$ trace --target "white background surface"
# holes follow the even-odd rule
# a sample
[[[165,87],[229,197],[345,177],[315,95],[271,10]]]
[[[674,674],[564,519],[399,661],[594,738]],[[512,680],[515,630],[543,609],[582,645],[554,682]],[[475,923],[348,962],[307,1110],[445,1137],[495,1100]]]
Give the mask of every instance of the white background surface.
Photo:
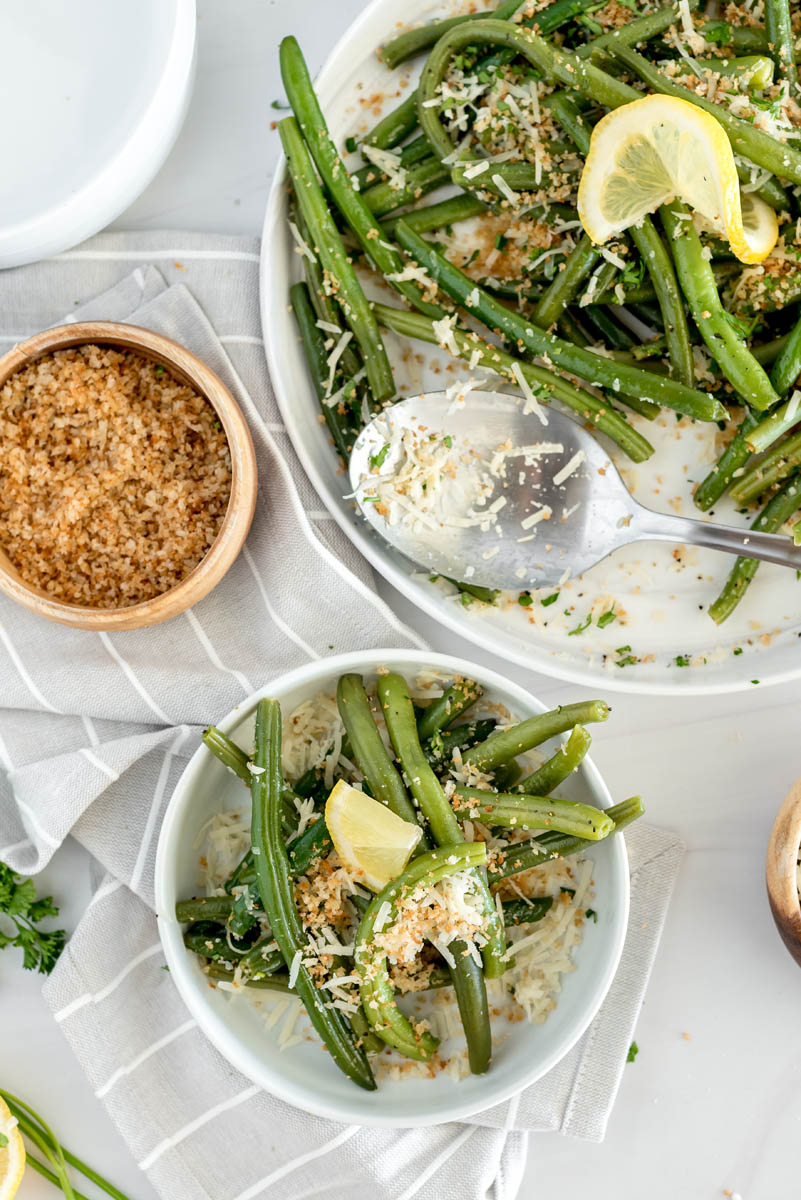
[[[642,791],[651,821],[680,832],[688,848],[637,1033],[640,1055],[627,1069],[605,1144],[595,1147],[549,1135],[533,1137],[521,1197],[569,1200],[713,1200],[729,1188],[748,1200],[782,1200],[799,1195],[798,1149],[801,1144],[801,974],[775,934],[764,892],[764,854],[772,819],[788,787],[801,770],[800,683],[720,698],[671,700],[613,696],[613,718],[595,734],[594,756],[616,799]],[[118,227],[260,232],[268,184],[279,152],[270,101],[283,98],[277,67],[277,41],[294,31],[315,71],[345,24],[360,10],[363,0],[199,0],[199,54],[196,90],[183,133],[156,181],[117,223]],[[0,1081],[45,1113],[69,1147],[103,1172],[134,1200],[156,1198],[105,1115],[40,997],[38,978],[21,974],[10,952],[0,958]],[[401,597],[382,586],[384,597],[437,649],[475,658],[509,674],[549,704],[579,698],[583,691],[494,661],[419,614]],[[90,894],[87,859],[75,845],[66,846],[39,882],[59,899],[67,928],[74,927]],[[57,1193],[29,1171],[20,1193],[22,1200],[45,1200]]]

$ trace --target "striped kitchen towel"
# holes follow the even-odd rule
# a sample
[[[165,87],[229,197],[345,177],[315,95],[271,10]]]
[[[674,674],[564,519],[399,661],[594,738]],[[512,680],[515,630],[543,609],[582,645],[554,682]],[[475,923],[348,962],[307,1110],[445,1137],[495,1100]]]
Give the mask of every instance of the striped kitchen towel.
[[[196,351],[229,385],[248,419],[257,449],[261,486],[254,524],[244,551],[222,583],[190,612],[158,627],[108,636],[50,625],[0,596],[0,858],[25,875],[40,870],[71,833],[96,859],[99,888],[46,987],[46,998],[92,1084],[155,1188],[168,1200],[284,1200],[365,1193],[382,1200],[512,1200],[522,1175],[527,1131],[551,1129],[594,1139],[602,1138],[656,948],[680,854],[677,840],[656,830],[632,831],[632,917],[624,958],[607,1002],[580,1044],[540,1084],[467,1124],[401,1131],[362,1129],[309,1116],[264,1093],[230,1067],[202,1035],[180,1000],[164,965],[153,913],[153,872],[158,831],[169,796],[209,717],[225,713],[264,682],[293,666],[336,650],[422,644],[377,597],[368,568],[319,503],[285,434],[266,370],[258,316],[258,245],[249,239],[191,234],[106,234],[54,259],[1,274],[0,341],[5,347],[65,317],[128,320],[165,333]]]

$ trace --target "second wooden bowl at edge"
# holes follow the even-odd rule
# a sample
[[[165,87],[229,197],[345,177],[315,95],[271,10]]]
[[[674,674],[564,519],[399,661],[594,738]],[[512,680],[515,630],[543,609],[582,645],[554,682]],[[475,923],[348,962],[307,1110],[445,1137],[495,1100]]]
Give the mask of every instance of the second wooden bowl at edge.
[[[768,849],[766,867],[766,881],[771,911],[778,930],[790,954],[801,966],[801,904],[799,900],[797,877],[797,866],[801,841],[801,778],[791,788],[778,813],[772,829]]]

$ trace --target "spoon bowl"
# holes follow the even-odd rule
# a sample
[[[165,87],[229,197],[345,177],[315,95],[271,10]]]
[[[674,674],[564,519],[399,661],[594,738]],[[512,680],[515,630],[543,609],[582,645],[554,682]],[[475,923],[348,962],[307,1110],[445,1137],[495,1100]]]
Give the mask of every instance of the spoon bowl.
[[[375,416],[356,439],[349,465],[350,483],[361,511],[376,532],[423,569],[474,585],[507,589],[553,586],[584,572],[621,546],[639,540],[662,540],[699,545],[801,568],[801,550],[786,537],[656,513],[634,501],[604,446],[575,420],[552,407],[528,410],[519,396],[481,390],[468,393],[468,401],[454,401],[446,392],[429,393],[398,402]]]

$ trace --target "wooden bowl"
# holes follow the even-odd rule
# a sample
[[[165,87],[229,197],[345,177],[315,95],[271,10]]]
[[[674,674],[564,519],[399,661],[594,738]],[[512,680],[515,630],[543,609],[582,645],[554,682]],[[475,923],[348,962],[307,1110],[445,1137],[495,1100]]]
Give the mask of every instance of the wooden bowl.
[[[801,841],[801,778],[792,787],[779,811],[772,829],[767,853],[766,872],[767,891],[772,914],[778,930],[790,954],[801,966],[801,911],[797,883],[797,863]]]
[[[248,426],[236,401],[217,375],[193,353],[163,335],[132,325],[102,321],[70,324],[56,327],[33,336],[0,358],[0,388],[12,375],[33,360],[54,351],[85,344],[99,344],[132,351],[165,366],[178,379],[196,389],[212,405],[218,415],[230,447],[232,469],[231,490],[228,505],[216,537],[203,559],[182,581],[154,598],[126,607],[102,609],[55,600],[44,591],[23,580],[0,546],[0,590],[33,612],[55,622],[95,631],[118,631],[145,627],[172,618],[198,602],[218,584],[238,556],[249,530],[255,509],[258,482],[255,453]]]

